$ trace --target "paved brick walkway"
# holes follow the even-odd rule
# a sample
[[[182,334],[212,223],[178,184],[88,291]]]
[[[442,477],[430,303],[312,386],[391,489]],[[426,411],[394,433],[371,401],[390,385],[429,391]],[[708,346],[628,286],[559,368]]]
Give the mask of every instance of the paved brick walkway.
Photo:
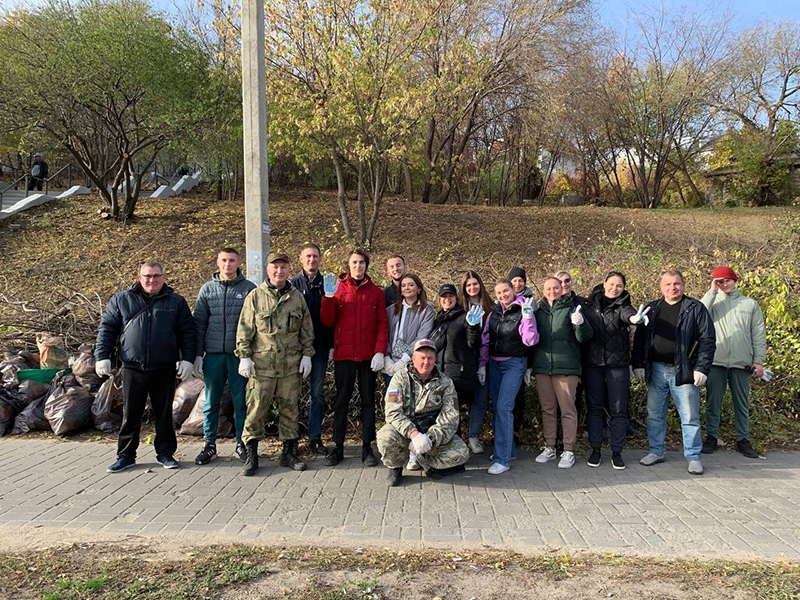
[[[530,551],[549,546],[581,549],[637,552],[669,556],[754,557],[800,560],[800,453],[770,453],[768,460],[749,460],[729,451],[705,459],[706,474],[700,478],[688,475],[684,459],[670,452],[667,463],[646,469],[637,463],[641,451],[627,451],[628,470],[614,472],[607,458],[598,470],[589,468],[582,457],[571,471],[534,463],[533,454],[522,452],[509,473],[498,477],[487,475],[488,454],[470,459],[467,472],[435,483],[417,473],[404,477],[404,487],[387,489],[384,468],[364,469],[352,449],[338,468],[326,468],[317,457],[304,473],[292,473],[263,458],[261,470],[255,478],[242,478],[240,462],[219,460],[203,468],[186,462],[179,471],[167,471],[155,463],[151,446],[144,448],[137,468],[114,476],[104,471],[114,458],[112,444],[0,439],[0,528],[23,533],[33,528],[79,529],[89,542],[94,534],[121,532],[139,535],[205,534],[219,540],[268,541],[280,536],[303,544],[326,540],[358,545],[370,541],[385,545],[399,540],[424,544],[442,542],[460,547],[476,544]],[[195,456],[200,444],[180,448],[187,458]],[[220,444],[222,455],[232,454],[233,444]]]

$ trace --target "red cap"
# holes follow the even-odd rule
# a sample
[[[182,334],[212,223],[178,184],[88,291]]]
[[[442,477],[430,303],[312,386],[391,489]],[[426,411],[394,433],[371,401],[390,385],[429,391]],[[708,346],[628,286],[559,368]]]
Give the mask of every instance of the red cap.
[[[738,278],[736,274],[730,267],[726,266],[718,266],[712,274],[712,279],[729,279],[734,281],[738,281]]]

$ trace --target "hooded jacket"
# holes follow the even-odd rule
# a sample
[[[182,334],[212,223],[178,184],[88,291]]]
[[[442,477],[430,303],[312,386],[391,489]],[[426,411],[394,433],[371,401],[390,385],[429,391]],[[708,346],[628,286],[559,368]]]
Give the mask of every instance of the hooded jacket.
[[[630,363],[630,349],[631,343],[629,331],[630,317],[636,314],[630,300],[630,295],[627,290],[623,290],[622,294],[614,299],[607,299],[607,305],[603,309],[603,299],[605,295],[604,286],[600,284],[594,288],[591,294],[585,301],[583,311],[584,316],[591,326],[593,331],[592,337],[584,346],[584,361],[587,366],[598,367],[628,367]]]
[[[473,390],[477,385],[478,351],[480,347],[480,327],[469,327],[466,322],[466,311],[459,304],[452,309],[448,311],[441,310],[437,313],[434,321],[433,330],[430,336],[437,349],[437,367],[455,382],[457,387]]]
[[[222,280],[219,273],[215,273],[210,281],[202,286],[197,298],[194,311],[197,343],[197,356],[203,356],[203,353],[224,353],[233,354],[236,346],[236,332],[241,311],[246,297],[257,286],[242,275],[241,271],[237,269],[236,277],[229,280]]]
[[[716,349],[714,354],[713,365],[722,367],[747,369],[754,364],[763,365],[766,358],[766,329],[761,309],[755,300],[742,295],[737,286],[729,295],[722,292],[708,291],[700,301],[709,311],[714,325],[716,340]]]
[[[388,340],[388,322],[383,291],[366,276],[359,286],[348,272],[339,275],[339,286],[333,298],[323,297],[322,301],[321,316],[322,323],[329,327],[335,327],[334,340],[334,360],[360,361],[371,360],[376,353],[386,354]]]
[[[388,323],[388,344],[384,354],[396,360],[400,359],[404,353],[412,355],[414,343],[418,340],[430,337],[434,322],[434,311],[432,303],[428,302],[420,313],[417,306],[406,309],[401,305],[400,313],[395,314],[395,304],[386,308]],[[397,326],[406,311],[399,338],[397,334]]]
[[[552,375],[581,375],[581,349],[580,344],[592,338],[593,331],[586,318],[581,325],[572,325],[571,315],[577,308],[571,296],[559,298],[551,307],[546,297],[542,299],[535,314],[540,340],[534,348],[532,369],[535,374]]]
[[[196,336],[194,320],[185,299],[165,284],[156,295],[150,296],[142,288],[139,282],[112,297],[101,319],[94,356],[97,361],[110,359],[115,346],[119,340],[119,357],[124,367],[146,371],[164,368],[174,368],[179,359],[194,363],[196,355]]]

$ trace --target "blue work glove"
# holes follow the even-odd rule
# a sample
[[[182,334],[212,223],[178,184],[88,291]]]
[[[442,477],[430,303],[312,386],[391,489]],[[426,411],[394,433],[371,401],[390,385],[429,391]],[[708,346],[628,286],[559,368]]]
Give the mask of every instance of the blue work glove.
[[[329,273],[324,276],[323,280],[324,284],[324,292],[326,297],[333,297],[337,291],[339,283],[337,278],[334,273]]]
[[[482,306],[478,305],[473,305],[469,310],[466,317],[466,321],[468,325],[473,326],[480,325],[484,312]]]

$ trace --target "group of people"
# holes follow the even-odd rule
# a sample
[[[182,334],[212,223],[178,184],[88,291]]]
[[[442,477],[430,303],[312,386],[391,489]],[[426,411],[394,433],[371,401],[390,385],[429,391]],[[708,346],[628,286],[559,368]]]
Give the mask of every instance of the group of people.
[[[116,462],[107,469],[115,473],[135,464],[142,416],[148,394],[154,411],[156,459],[166,468],[178,468],[170,408],[175,382],[201,373],[205,379],[204,446],[194,463],[205,465],[217,457],[216,439],[222,391],[227,380],[233,398],[237,454],[248,477],[258,470],[258,444],[264,437],[272,404],[277,406],[282,466],[301,471],[307,466],[298,456],[300,379],[310,377],[311,398],[307,430],[311,450],[332,468],[343,460],[350,401],[358,384],[361,414],[361,461],[368,468],[379,464],[372,447],[375,441],[392,487],[400,483],[403,470],[423,470],[431,479],[462,470],[470,455],[485,452],[479,438],[491,396],[494,441],[489,474],[508,472],[516,456],[525,398],[524,387],[536,383],[545,445],[535,461],[545,463],[556,460],[562,469],[574,466],[578,421],[576,398],[580,384],[585,392],[591,468],[601,465],[604,430],[608,426],[612,468],[624,470],[623,450],[628,429],[628,404],[631,374],[647,383],[647,428],[649,451],[639,462],[648,467],[664,461],[668,406],[671,397],[681,419],[684,453],[690,474],[703,474],[701,455],[716,451],[721,401],[729,385],[733,394],[738,451],[749,457],[758,457],[748,440],[750,378],[762,376],[766,350],[765,325],[757,303],[738,292],[736,272],[721,266],[712,273],[710,288],[701,301],[686,296],[682,273],[669,269],[660,276],[661,298],[634,309],[623,273],[612,272],[584,298],[574,293],[570,273],[563,270],[541,282],[541,299],[536,303],[524,269],[517,267],[493,286],[493,298],[476,271],[466,270],[458,287],[453,282],[441,285],[433,303],[418,275],[409,272],[404,257],[395,254],[384,261],[390,284],[382,290],[369,277],[370,256],[361,248],[349,251],[345,272],[321,274],[321,248],[310,242],[299,250],[300,272],[290,279],[292,260],[284,253],[269,254],[265,281],[257,287],[242,275],[239,252],[224,247],[217,255],[218,272],[200,289],[193,315],[184,299],[165,284],[163,266],[151,260],[142,265],[136,285],[112,298],[102,318],[96,346],[97,373],[109,376],[116,346],[123,373],[124,409]],[[334,362],[333,444],[327,448],[322,441],[325,376],[330,359]],[[385,425],[376,433],[375,397],[381,372],[385,397]],[[705,444],[701,441],[700,387],[707,385]],[[564,451],[556,452],[560,419]],[[462,407],[468,407],[468,416],[462,424]]]

